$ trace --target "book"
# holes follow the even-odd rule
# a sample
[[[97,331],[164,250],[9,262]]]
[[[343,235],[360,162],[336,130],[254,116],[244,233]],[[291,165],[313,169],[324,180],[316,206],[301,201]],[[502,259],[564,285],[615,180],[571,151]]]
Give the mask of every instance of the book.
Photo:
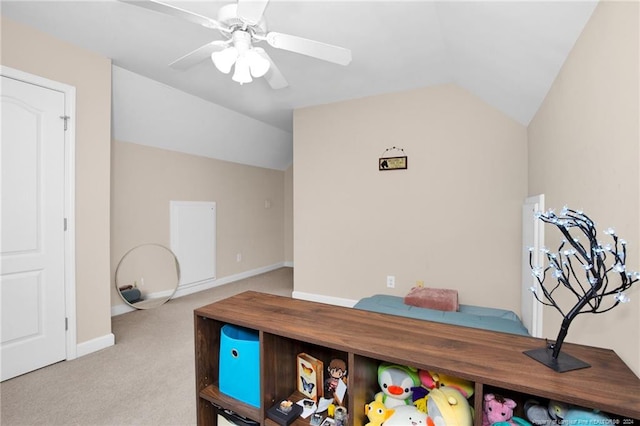
[[[317,402],[323,395],[323,362],[308,354],[304,353],[300,353],[297,357],[297,390],[308,398]]]

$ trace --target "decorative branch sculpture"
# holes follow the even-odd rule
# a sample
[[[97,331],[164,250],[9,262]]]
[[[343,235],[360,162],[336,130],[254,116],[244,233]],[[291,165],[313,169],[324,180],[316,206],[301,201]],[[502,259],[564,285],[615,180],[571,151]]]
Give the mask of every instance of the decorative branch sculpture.
[[[543,294],[539,294],[534,286],[531,289],[536,299],[544,305],[553,307],[564,317],[556,341],[548,344],[548,348],[525,351],[526,354],[559,372],[588,367],[589,365],[566,354],[560,352],[571,322],[581,313],[605,313],[621,303],[625,303],[630,300],[624,292],[640,279],[640,272],[626,271],[626,241],[619,238],[611,227],[603,232],[612,237],[612,243],[603,245],[597,239],[597,234],[594,222],[585,214],[565,207],[558,216],[551,209],[545,213],[537,212],[536,217],[544,222],[555,225],[564,237],[556,253],[545,248],[541,249],[546,256],[547,266],[532,265],[532,249],[530,249],[530,266]],[[554,297],[557,290],[566,288],[575,298],[575,305],[565,313]],[[551,284],[545,281],[551,277],[556,280]],[[581,241],[579,237],[586,237],[586,241]]]

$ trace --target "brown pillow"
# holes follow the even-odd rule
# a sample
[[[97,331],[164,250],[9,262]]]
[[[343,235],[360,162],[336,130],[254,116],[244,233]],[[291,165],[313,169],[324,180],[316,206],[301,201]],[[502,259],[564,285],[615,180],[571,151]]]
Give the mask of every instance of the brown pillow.
[[[447,289],[441,289],[422,287],[415,287],[404,297],[404,303],[408,305],[444,311],[458,311],[458,295],[457,290]]]

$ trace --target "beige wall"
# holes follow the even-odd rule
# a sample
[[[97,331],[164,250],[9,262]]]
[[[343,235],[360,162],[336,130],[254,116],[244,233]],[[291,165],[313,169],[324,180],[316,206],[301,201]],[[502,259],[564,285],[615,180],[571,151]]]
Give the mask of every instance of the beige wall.
[[[284,236],[285,232],[285,172],[257,167],[249,166],[118,141],[114,141],[112,167],[112,228],[111,239],[112,261],[111,265],[112,277],[119,260],[129,249],[143,243],[156,243],[170,247],[170,226],[169,205],[171,200],[184,201],[215,201],[217,217],[217,279],[284,262],[285,252]],[[123,304],[113,285],[111,292],[112,305]],[[236,253],[242,253],[242,261],[236,262]],[[264,208],[267,200],[271,203],[269,208]]]
[[[640,186],[639,77],[639,6],[637,2],[605,2],[600,3],[564,65],[542,106],[528,128],[529,148],[529,194],[545,193],[547,207],[560,209],[565,205],[582,210],[597,222],[600,241],[609,242],[601,230],[611,226],[628,242],[628,269],[640,270]],[[640,283],[628,293],[632,301],[602,315],[581,315],[572,323],[566,341],[611,348],[640,376]],[[560,316],[557,311],[549,309],[544,311],[544,336],[554,340],[559,328]],[[547,244],[550,248],[558,246],[557,230],[547,226]]]
[[[6,66],[76,87],[76,143],[75,147],[76,165],[75,171],[76,237],[76,304],[77,340],[78,344],[110,334],[111,328],[109,297],[109,271],[110,179],[111,60],[52,38],[42,33],[9,20],[3,17],[1,22],[2,48],[1,64]]]
[[[295,291],[351,299],[356,299],[377,293],[404,295],[420,279],[428,286],[459,289],[461,303],[508,308],[519,311],[521,238],[521,206],[527,191],[526,129],[464,90],[452,85],[436,87],[296,110],[294,117],[294,227]],[[408,157],[408,170],[379,172],[378,161],[386,148],[400,147]],[[386,275],[396,276],[396,289],[386,288]]]
[[[285,172],[284,194],[285,198],[284,217],[284,227],[285,261],[288,265],[293,266],[294,259],[293,256],[293,204],[294,206],[293,197],[293,164]]]

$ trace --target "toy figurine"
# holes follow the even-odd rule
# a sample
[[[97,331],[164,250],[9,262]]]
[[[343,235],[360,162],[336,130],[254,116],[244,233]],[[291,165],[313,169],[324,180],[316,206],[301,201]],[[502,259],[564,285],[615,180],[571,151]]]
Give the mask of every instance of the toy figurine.
[[[336,398],[335,392],[337,391],[339,382],[342,381],[345,385],[347,381],[347,370],[345,361],[338,359],[332,359],[327,369],[330,377],[325,380],[325,394],[327,398],[332,396]],[[341,400],[337,400],[339,404],[343,402]]]

